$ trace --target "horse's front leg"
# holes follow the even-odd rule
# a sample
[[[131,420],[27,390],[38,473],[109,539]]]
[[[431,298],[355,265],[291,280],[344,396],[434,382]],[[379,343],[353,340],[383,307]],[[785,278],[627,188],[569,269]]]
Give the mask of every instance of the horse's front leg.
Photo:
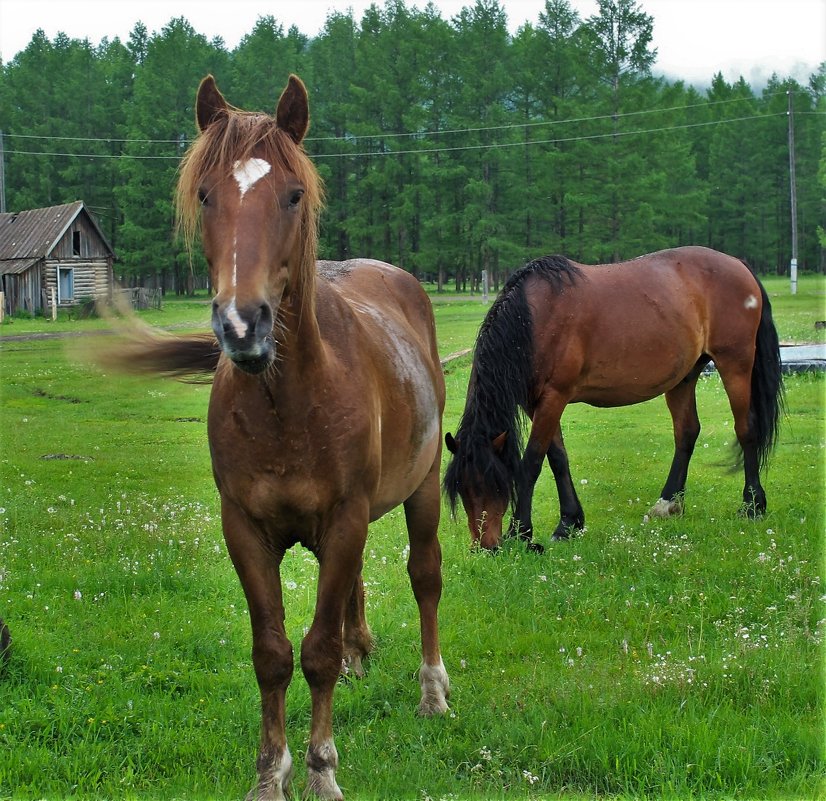
[[[261,698],[261,737],[257,762],[258,784],[247,796],[248,801],[284,801],[289,795],[289,785],[292,774],[292,760],[286,739],[285,724],[285,694],[293,673],[293,652],[284,627],[284,612],[279,570],[281,556],[264,547],[262,534],[239,507],[222,498],[222,522],[226,543],[247,599],[253,636],[252,658]]]
[[[447,701],[450,692],[449,679],[441,657],[439,641],[437,612],[442,590],[441,549],[437,536],[441,505],[439,480],[440,454],[438,454],[430,471],[424,482],[404,504],[410,547],[407,569],[419,611],[422,649],[422,661],[419,674],[421,693],[419,713],[425,716],[444,713],[448,708]]]
[[[559,427],[547,452],[547,459],[554,476],[560,508],[560,520],[552,536],[554,540],[567,539],[573,531],[582,531],[585,526],[584,512],[576,492],[571,475],[567,453],[564,443],[561,427]]]
[[[516,482],[516,500],[513,514],[509,528],[508,536],[516,536],[525,541],[530,549],[541,553],[545,549],[539,543],[533,543],[532,503],[535,486],[541,472],[544,455],[541,445],[531,438],[526,446],[521,462],[519,475]]]
[[[529,543],[529,549],[540,552],[544,550],[543,546],[533,542],[532,503],[534,489],[541,471],[543,461],[555,441],[561,443],[560,424],[561,417],[568,400],[568,395],[553,388],[547,388],[533,412],[531,431],[522,459],[520,473],[516,482],[517,495],[513,518],[511,522],[510,533],[517,534]]]
[[[341,669],[344,650],[342,633],[346,605],[350,603],[360,572],[369,516],[367,503],[354,504],[348,509],[339,507],[317,553],[320,562],[316,607],[313,622],[302,643],[301,652],[301,666],[310,690],[312,707],[310,739],[306,756],[308,771],[307,793],[328,801],[338,801],[344,797],[336,781],[338,754],[334,743],[332,723],[334,690]]]

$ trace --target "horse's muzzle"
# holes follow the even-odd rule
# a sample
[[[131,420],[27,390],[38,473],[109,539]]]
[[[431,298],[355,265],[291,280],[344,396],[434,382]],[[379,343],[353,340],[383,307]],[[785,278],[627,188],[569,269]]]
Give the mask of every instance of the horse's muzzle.
[[[502,527],[503,513],[490,514],[486,511],[468,511],[468,524],[471,536],[471,545],[490,551],[497,551],[500,547],[502,536]]]
[[[237,367],[248,373],[257,374],[265,370],[275,358],[275,343],[272,335],[273,321],[272,309],[268,303],[252,304],[238,307],[233,299],[228,303],[221,304],[216,298],[212,307],[212,327],[221,348]]]

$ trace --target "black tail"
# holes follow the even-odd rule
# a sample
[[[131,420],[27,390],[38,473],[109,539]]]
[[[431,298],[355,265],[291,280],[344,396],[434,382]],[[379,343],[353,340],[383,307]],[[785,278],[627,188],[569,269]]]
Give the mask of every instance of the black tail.
[[[761,468],[765,467],[768,458],[776,443],[780,420],[785,407],[782,368],[778,335],[773,321],[771,305],[765,289],[758,280],[762,296],[762,313],[756,340],[756,350],[751,382],[751,403],[749,421],[756,436],[758,457]]]

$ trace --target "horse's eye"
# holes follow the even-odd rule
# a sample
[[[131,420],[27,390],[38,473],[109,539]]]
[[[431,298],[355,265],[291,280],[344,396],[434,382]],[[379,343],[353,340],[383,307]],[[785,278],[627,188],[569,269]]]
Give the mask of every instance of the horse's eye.
[[[199,203],[203,206],[208,204],[208,196],[206,191],[202,187],[198,191],[198,199]]]
[[[289,206],[293,209],[297,207],[301,199],[304,194],[304,190],[303,189],[299,190],[296,190],[291,194],[289,202]]]

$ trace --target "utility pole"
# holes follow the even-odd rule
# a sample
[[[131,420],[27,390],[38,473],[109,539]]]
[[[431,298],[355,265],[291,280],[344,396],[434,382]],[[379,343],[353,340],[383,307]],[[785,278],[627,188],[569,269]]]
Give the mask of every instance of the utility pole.
[[[4,141],[3,131],[0,128],[0,213],[6,213],[5,183],[5,164]]]
[[[791,242],[792,252],[790,266],[791,294],[795,295],[797,291],[798,246],[797,217],[796,182],[795,169],[794,121],[792,101],[792,92],[787,90],[788,100],[788,144],[789,154],[791,221]]]

